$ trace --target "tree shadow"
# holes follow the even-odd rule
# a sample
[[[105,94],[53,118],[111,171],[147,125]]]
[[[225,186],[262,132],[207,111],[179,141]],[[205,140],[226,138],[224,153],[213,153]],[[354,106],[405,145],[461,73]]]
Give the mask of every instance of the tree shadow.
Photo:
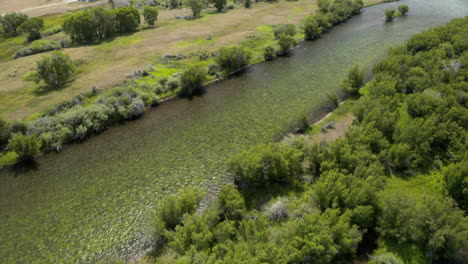
[[[62,90],[70,84],[70,82],[67,83],[67,84],[59,88],[55,88],[45,84],[40,85],[35,89],[33,90],[33,94],[37,96],[42,96],[46,95],[51,92],[56,91]]]
[[[12,166],[11,169],[15,177],[20,177],[18,176],[24,175],[32,171],[36,171],[38,169],[38,165],[37,161],[33,158],[28,158]]]

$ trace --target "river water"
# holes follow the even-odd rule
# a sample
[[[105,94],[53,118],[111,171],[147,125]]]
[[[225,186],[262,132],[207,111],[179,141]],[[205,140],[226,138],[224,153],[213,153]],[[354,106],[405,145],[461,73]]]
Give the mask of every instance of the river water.
[[[92,263],[100,257],[107,255],[125,256],[142,248],[148,237],[148,223],[158,199],[185,186],[200,186],[209,190],[215,189],[226,180],[225,164],[229,157],[256,144],[276,140],[291,129],[291,125],[302,113],[317,113],[328,92],[337,90],[341,81],[352,66],[358,64],[368,69],[385,54],[389,47],[402,44],[413,34],[445,23],[453,18],[468,15],[468,0],[405,0],[364,9],[362,14],[337,27],[317,41],[306,43],[295,49],[292,56],[253,66],[240,76],[209,86],[205,95],[190,100],[180,99],[162,105],[146,113],[141,119],[113,127],[81,144],[68,145],[58,154],[52,153],[39,158],[34,168],[28,171],[12,168],[0,170],[0,263]],[[384,9],[407,3],[410,8],[409,16],[397,18],[393,23],[384,23]]]

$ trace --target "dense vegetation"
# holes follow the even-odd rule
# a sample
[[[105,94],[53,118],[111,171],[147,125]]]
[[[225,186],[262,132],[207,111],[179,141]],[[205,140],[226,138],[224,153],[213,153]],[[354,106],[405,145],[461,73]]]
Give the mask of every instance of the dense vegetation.
[[[467,138],[468,114],[466,92],[468,77],[468,51],[466,43],[468,17],[454,20],[447,25],[414,36],[403,46],[391,49],[388,57],[373,67],[374,79],[358,90],[362,97],[356,101],[353,111],[356,118],[355,124],[343,138],[329,144],[318,143],[305,136],[291,136],[278,143],[257,146],[234,157],[229,166],[237,186],[225,185],[216,199],[203,203],[202,210],[196,211],[202,196],[198,190],[186,190],[160,203],[155,221],[155,253],[159,260],[172,263],[349,263],[359,252],[372,254],[371,263],[463,263],[459,250],[468,244],[468,219],[465,215],[467,202]],[[425,179],[440,178],[439,187],[421,192],[388,189],[388,181],[397,178],[410,180],[425,175]],[[359,68],[352,69],[346,83],[356,87],[361,87],[362,80]],[[372,253],[369,244],[377,241],[377,249]]]

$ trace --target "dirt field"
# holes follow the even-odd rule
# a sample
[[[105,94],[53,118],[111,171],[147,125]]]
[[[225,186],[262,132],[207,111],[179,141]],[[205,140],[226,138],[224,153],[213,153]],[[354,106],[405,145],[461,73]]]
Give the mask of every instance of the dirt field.
[[[0,0],[0,14],[8,13],[13,12],[21,12],[33,17],[69,11],[79,9],[88,6],[97,4],[97,2],[91,3],[87,3],[77,2],[77,0]],[[104,0],[98,1],[103,2]]]

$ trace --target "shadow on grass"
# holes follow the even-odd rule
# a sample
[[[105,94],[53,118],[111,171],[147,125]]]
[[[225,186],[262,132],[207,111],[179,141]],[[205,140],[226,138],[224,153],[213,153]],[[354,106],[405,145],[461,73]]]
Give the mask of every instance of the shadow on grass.
[[[15,177],[18,177],[32,171],[36,171],[38,168],[38,164],[34,158],[28,158],[14,165],[13,165],[11,169]]]
[[[70,81],[66,83],[66,84],[59,88],[55,88],[48,85],[43,84],[39,86],[35,89],[33,90],[33,94],[37,96],[42,96],[46,95],[51,92],[55,91],[59,91],[69,86],[71,82],[72,81]]]

